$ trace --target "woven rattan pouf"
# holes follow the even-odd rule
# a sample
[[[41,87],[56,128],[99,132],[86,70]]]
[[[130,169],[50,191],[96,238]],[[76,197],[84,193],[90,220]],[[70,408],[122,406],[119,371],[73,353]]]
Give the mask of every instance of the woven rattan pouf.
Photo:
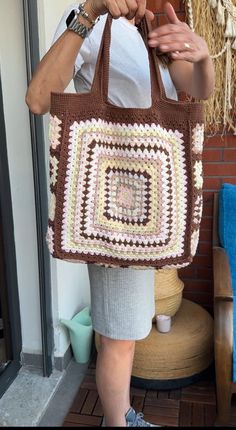
[[[202,373],[208,369],[213,360],[213,320],[209,313],[201,306],[184,298],[178,311],[172,319],[172,324],[171,331],[167,333],[159,333],[156,328],[156,324],[153,324],[152,331],[146,339],[136,342],[136,346],[132,374],[132,385],[137,387],[159,389],[172,389],[187,385],[195,381],[201,377]]]
[[[183,281],[179,278],[177,269],[173,268],[171,269],[163,269],[155,271],[155,304],[156,314],[163,314],[171,316],[174,316],[178,310],[181,304],[183,292],[184,285]],[[155,322],[155,316],[152,321]]]

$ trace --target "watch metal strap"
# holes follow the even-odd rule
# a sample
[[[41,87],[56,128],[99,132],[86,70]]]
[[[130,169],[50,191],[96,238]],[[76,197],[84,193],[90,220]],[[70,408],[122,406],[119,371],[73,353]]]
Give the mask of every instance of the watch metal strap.
[[[79,22],[78,19],[78,15],[79,17],[80,13],[77,13],[70,24],[69,23],[68,29],[73,31],[75,32],[83,38],[86,38],[92,30],[93,26],[89,28],[84,25],[84,24]]]

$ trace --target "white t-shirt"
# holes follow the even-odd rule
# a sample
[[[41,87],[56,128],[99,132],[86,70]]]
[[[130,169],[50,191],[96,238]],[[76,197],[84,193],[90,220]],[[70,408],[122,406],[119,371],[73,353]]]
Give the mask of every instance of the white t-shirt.
[[[148,108],[151,104],[151,95],[150,76],[148,54],[142,38],[136,27],[122,17],[112,21],[110,56],[110,66],[108,96],[110,102],[118,106],[125,107]],[[90,34],[84,41],[76,59],[73,79],[76,92],[89,92],[93,79],[97,56],[107,15],[102,15]],[[177,100],[177,93],[170,75],[168,68],[164,68],[160,63],[160,70],[167,98]],[[64,13],[56,30],[52,43],[54,43],[66,29],[66,19],[73,8],[77,10],[78,2],[69,6]]]

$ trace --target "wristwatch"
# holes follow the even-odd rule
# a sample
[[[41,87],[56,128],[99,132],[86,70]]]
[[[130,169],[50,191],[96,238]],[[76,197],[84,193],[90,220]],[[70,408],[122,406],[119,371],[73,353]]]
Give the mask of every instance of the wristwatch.
[[[96,22],[91,20],[86,12],[85,12],[84,8],[84,4],[83,2],[80,6],[79,4],[78,10],[74,9],[73,9],[69,15],[66,20],[66,24],[68,29],[73,31],[83,38],[86,38],[91,32]],[[79,16],[81,16],[85,18],[91,24],[93,24],[89,27],[85,27],[87,26],[85,25],[78,20]]]
[[[84,39],[85,38],[89,35],[92,30],[93,26],[89,28],[84,25],[84,24],[78,21],[78,18],[80,14],[80,12],[75,9],[73,10],[72,10],[68,17],[67,16],[66,22],[68,30],[72,30]]]

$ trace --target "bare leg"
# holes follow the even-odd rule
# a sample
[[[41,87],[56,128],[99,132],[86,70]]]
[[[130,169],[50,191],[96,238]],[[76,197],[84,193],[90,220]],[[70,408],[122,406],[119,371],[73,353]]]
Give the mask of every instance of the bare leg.
[[[103,408],[106,422],[106,426],[117,427],[126,427],[125,415],[130,407],[130,383],[132,368],[135,345],[135,341],[120,340],[116,340],[101,336],[100,339],[100,345],[98,353],[96,368],[96,380],[98,391]]]

